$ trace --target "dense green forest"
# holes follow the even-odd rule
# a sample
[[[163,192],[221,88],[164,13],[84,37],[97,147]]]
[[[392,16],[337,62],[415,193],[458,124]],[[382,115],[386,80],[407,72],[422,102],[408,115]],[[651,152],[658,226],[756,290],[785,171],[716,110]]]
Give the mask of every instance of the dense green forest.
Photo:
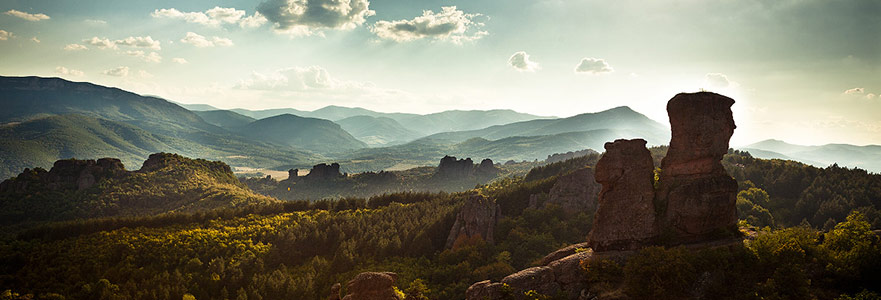
[[[531,208],[527,205],[530,195],[548,193],[559,176],[595,163],[598,155],[590,155],[538,167],[521,177],[507,177],[462,193],[397,193],[365,198],[272,203],[196,212],[70,221],[26,230],[0,243],[0,290],[8,290],[1,296],[10,299],[165,299],[193,297],[197,299],[317,299],[327,297],[332,284],[346,281],[362,271],[390,271],[398,273],[397,285],[403,292],[435,299],[459,299],[470,284],[485,279],[497,280],[515,271],[530,266],[545,255],[561,247],[583,241],[592,226],[592,211],[570,215],[553,205]],[[881,242],[872,230],[881,228],[877,209],[881,206],[881,175],[834,166],[820,169],[789,161],[754,159],[746,153],[732,151],[722,162],[742,187],[737,201],[743,231],[757,230],[741,245],[703,250],[655,247],[645,248],[625,261],[596,261],[583,265],[585,280],[591,282],[592,292],[605,298],[808,299],[870,299],[879,292],[877,282],[881,281]],[[503,215],[495,228],[493,245],[478,239],[459,242],[453,250],[443,248],[458,209],[475,192],[498,202]],[[556,295],[510,295],[514,298],[549,299]],[[144,189],[131,185],[119,185],[130,193]],[[664,148],[652,148],[655,157],[663,156]]]

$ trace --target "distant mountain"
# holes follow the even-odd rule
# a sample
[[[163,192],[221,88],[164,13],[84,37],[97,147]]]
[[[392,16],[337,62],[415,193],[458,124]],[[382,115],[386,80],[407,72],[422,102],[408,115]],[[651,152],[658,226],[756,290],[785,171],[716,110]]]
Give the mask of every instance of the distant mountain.
[[[306,118],[287,114],[257,120],[236,130],[240,133],[251,138],[271,142],[283,145],[315,150],[323,152],[332,152],[345,151],[367,147],[367,144],[360,141],[344,130],[337,124],[327,120],[314,118]]]
[[[384,113],[356,107],[352,108],[331,105],[314,111],[304,111],[288,108],[253,111],[244,109],[232,109],[234,112],[257,119],[260,119],[283,114],[291,114],[303,117],[319,118],[336,121],[355,116],[386,117],[394,120],[410,130],[426,135],[442,132],[480,129],[490,126],[530,120],[548,118],[529,114],[519,113],[512,110],[490,110],[484,111],[476,110],[468,111],[454,110],[424,115],[405,113]]]
[[[204,104],[187,104],[170,101],[193,112],[206,111],[220,110],[220,109],[210,105]]]
[[[230,111],[246,116],[256,119],[262,119],[276,116],[286,114],[290,114],[303,117],[307,116],[310,112],[298,110],[290,108],[273,109],[261,110],[250,110],[237,108],[235,109],[231,109]]]
[[[207,122],[213,125],[228,129],[240,127],[252,122],[256,121],[256,119],[227,110],[207,110],[205,111],[193,111],[200,117]]]
[[[420,133],[408,129],[393,119],[385,117],[373,117],[365,115],[358,115],[339,120],[335,122],[348,132],[358,139],[371,146],[378,146],[396,144],[400,144],[414,140],[422,136]]]
[[[570,132],[580,132],[600,130],[608,130],[614,134],[608,135],[609,141],[619,138],[644,138],[651,144],[664,144],[669,142],[669,129],[657,122],[627,107],[618,107],[608,110],[595,113],[587,113],[560,119],[543,119],[526,121],[488,127],[483,129],[441,133],[429,136],[429,139],[447,140],[456,142],[476,138],[495,140],[518,136],[531,136],[554,135]],[[602,150],[601,143],[595,150]]]
[[[857,167],[875,173],[881,173],[881,146],[875,145],[860,146],[845,144],[829,144],[818,146],[807,146],[791,144],[779,140],[769,139],[740,148],[749,152],[755,157],[769,159],[773,158],[790,159],[813,165],[819,167],[825,167],[836,163],[840,166],[852,167]],[[785,157],[778,157],[777,153]]]

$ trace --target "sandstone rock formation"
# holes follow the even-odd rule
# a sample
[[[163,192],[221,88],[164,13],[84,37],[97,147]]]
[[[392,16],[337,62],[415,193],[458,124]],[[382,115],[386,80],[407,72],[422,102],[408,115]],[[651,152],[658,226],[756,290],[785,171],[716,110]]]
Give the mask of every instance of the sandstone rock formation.
[[[492,160],[487,158],[481,161],[476,167],[471,158],[461,159],[457,159],[456,157],[447,155],[440,160],[436,174],[441,177],[454,179],[467,177],[475,175],[483,175],[494,174],[500,171],[495,166]]]
[[[396,293],[393,286],[397,278],[397,274],[390,272],[365,272],[357,275],[347,283],[347,294],[342,300],[402,300]]]
[[[493,234],[495,226],[501,212],[498,204],[494,201],[478,194],[473,194],[468,198],[456,217],[455,222],[448,236],[446,244],[446,248],[453,248],[457,241],[462,241],[477,237],[481,238],[488,243],[493,243]]]
[[[330,296],[326,299],[329,300],[340,300],[341,285],[340,283],[336,283],[331,287],[331,291]]]
[[[98,160],[83,160],[69,159],[56,161],[53,166],[48,172],[43,168],[27,169],[17,177],[0,183],[0,193],[22,193],[27,191],[29,185],[34,182],[38,182],[42,185],[51,190],[82,190],[87,189],[95,185],[100,179],[116,177],[126,173],[123,165],[119,159],[111,158],[103,158]],[[23,180],[15,180],[19,178]]]
[[[731,110],[734,100],[718,94],[704,92],[691,94],[679,94],[669,101],[667,107],[672,133],[669,149],[661,164],[662,171],[657,194],[657,202],[665,208],[661,227],[675,235],[676,242],[690,242],[705,239],[711,235],[736,229],[736,204],[737,182],[727,174],[721,163],[722,156],[727,153],[729,141],[735,127]]]
[[[545,204],[552,204],[560,206],[567,215],[574,215],[580,212],[586,212],[591,215],[597,210],[598,196],[602,186],[596,182],[594,175],[594,169],[587,167],[559,177],[551,189],[548,194],[548,198]]]
[[[605,144],[606,152],[598,162],[596,169],[596,181],[602,184],[597,212],[594,217],[593,226],[588,238],[588,243],[595,251],[618,250],[629,250],[639,248],[657,236],[656,221],[656,213],[654,207],[654,166],[650,152],[645,147],[646,141],[641,139],[627,140],[619,140]]]
[[[329,179],[341,177],[344,175],[340,173],[340,165],[337,163],[333,163],[329,165],[322,163],[313,166],[309,173],[305,177],[308,179]]]
[[[573,247],[573,253],[566,256],[549,262],[540,266],[528,268],[507,276],[497,283],[487,280],[475,283],[466,290],[466,299],[470,300],[487,299],[503,299],[505,289],[518,294],[531,290],[547,295],[557,295],[561,293],[568,299],[576,299],[585,294],[588,287],[580,266],[582,261],[591,259],[593,252],[587,251],[575,252]]]

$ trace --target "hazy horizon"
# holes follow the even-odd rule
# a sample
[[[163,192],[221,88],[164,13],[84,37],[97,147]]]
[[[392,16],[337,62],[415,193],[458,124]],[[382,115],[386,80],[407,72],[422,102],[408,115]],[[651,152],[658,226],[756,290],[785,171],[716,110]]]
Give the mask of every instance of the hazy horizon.
[[[665,102],[679,92],[713,91],[736,99],[733,109],[738,127],[731,143],[746,144],[772,138],[804,146],[834,143],[881,145],[881,41],[876,37],[881,28],[881,2],[867,0],[839,2],[812,0],[774,1],[665,1],[661,2],[541,1],[480,2],[458,1],[390,1],[348,0],[334,4],[311,0],[308,8],[301,2],[277,0],[205,3],[166,1],[127,3],[104,1],[84,3],[45,1],[5,1],[0,7],[0,74],[15,76],[53,76],[117,87],[141,94],[156,95],[176,102],[251,109],[286,108],[312,110],[331,105],[357,107],[384,112],[431,113],[440,111],[504,109],[544,116],[566,117],[625,105],[666,125]]]

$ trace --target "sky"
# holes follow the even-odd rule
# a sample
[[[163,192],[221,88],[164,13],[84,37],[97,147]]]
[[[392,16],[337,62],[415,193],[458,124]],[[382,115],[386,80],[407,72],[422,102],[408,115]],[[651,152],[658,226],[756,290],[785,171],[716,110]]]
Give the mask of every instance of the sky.
[[[666,125],[665,102],[680,92],[712,91],[735,98],[734,115],[737,126],[731,145],[740,146],[770,138],[810,146],[830,143],[881,144],[881,1],[768,0],[650,1],[508,0],[504,1],[400,0],[119,1],[3,0],[0,4],[0,74],[7,76],[46,76],[116,87],[142,94],[159,96],[180,103],[202,103],[221,108],[290,108],[312,110],[329,105],[360,107],[383,112],[431,113],[445,110],[508,109],[540,115],[564,117],[626,105]]]

